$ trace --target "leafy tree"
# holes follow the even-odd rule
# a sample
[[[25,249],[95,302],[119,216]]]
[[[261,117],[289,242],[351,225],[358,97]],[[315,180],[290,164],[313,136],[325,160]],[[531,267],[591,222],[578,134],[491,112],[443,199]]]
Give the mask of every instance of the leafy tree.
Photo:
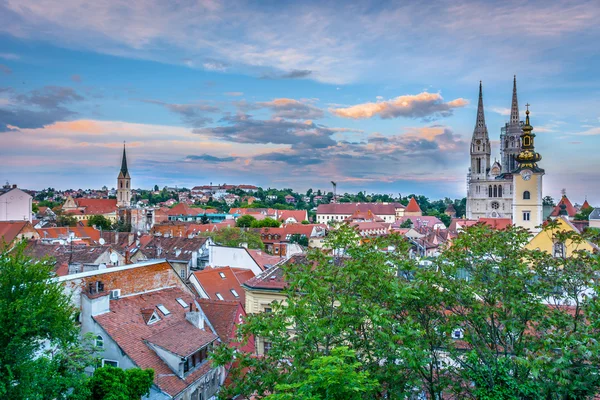
[[[71,227],[76,226],[78,222],[77,218],[75,216],[68,214],[64,213],[61,209],[57,214],[56,221],[57,226],[62,227],[68,226]]]
[[[250,249],[260,249],[264,250],[264,245],[259,234],[251,231],[243,230],[237,227],[227,227],[217,231],[211,232],[205,232],[201,233],[201,236],[210,237],[218,244],[225,246],[238,247],[243,244],[247,244]]]
[[[102,215],[93,215],[88,220],[88,224],[86,224],[90,227],[95,226],[99,229],[105,230],[109,230],[112,228],[112,224],[110,220],[104,216]]]
[[[375,379],[370,378],[369,373],[363,370],[361,363],[357,360],[355,352],[345,347],[333,348],[330,354],[318,357],[309,362],[309,366],[304,372],[304,379],[292,384],[276,384],[274,394],[267,396],[268,400],[315,400],[319,399],[328,400],[344,400],[354,398],[365,398],[375,393],[378,388],[379,384]]]
[[[307,247],[308,247],[309,241],[306,235],[294,234],[292,236],[291,234],[290,241],[292,243],[296,243],[302,246]]]
[[[302,222],[301,220],[301,224],[306,225],[310,224],[311,223],[307,220],[303,220]]]
[[[556,205],[555,201],[551,196],[547,195],[542,200],[543,207],[544,206],[550,206],[555,207]]]
[[[125,370],[109,366],[105,366],[95,370],[93,375],[89,380],[84,387],[78,389],[75,396],[77,400],[138,400],[143,396],[147,395],[153,383],[154,373],[153,369],[144,369],[134,368]]]
[[[154,185],[154,191],[159,191],[159,186],[158,185]]]
[[[411,228],[413,223],[411,219],[409,218],[400,224],[400,228]]]
[[[210,223],[210,219],[208,217],[206,213],[204,213],[201,218],[201,224],[208,224]]]
[[[39,211],[39,207],[37,203],[32,203],[32,212],[37,214]]]
[[[591,207],[586,207],[588,208],[581,209],[574,217],[575,220],[584,221],[589,220],[589,217],[592,212],[595,209]]]
[[[78,329],[75,324],[75,311],[61,283],[52,280],[54,263],[49,260],[33,260],[24,253],[25,243],[20,243],[12,250],[2,249],[0,253],[0,310],[0,376],[0,398],[13,399],[65,399],[70,388],[80,385],[86,378],[84,369],[94,363],[94,349],[85,342],[81,344],[78,338]]]
[[[256,220],[251,222],[251,227],[253,228],[257,228],[272,227],[276,228],[281,226],[281,222],[275,219],[267,217],[261,220]]]
[[[239,217],[236,222],[236,226],[242,228],[248,228],[252,226],[252,225],[256,220],[255,216],[249,215],[244,215],[240,217]]]

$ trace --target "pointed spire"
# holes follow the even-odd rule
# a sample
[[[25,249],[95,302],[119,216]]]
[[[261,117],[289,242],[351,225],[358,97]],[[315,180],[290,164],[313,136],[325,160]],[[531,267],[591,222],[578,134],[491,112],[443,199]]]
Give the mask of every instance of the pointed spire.
[[[480,136],[478,137],[484,136],[487,140],[487,128],[485,123],[484,108],[483,104],[482,87],[482,83],[480,80],[479,93],[478,107],[477,114],[477,118],[473,136]]]
[[[534,143],[534,139],[536,135],[532,132],[533,128],[530,123],[529,110],[529,104],[525,104],[527,108],[526,113],[526,118],[525,123],[522,128],[521,141],[521,151],[515,158],[519,165],[517,172],[523,169],[531,169],[531,170],[543,172],[543,170],[536,165],[542,159],[541,155],[535,151]]]
[[[518,125],[520,120],[519,115],[518,101],[517,94],[516,75],[514,75],[513,88],[512,101],[510,119],[510,124],[513,125]]]
[[[128,172],[126,157],[125,141],[124,143],[122,160],[121,173],[124,175],[122,176],[127,176]]]

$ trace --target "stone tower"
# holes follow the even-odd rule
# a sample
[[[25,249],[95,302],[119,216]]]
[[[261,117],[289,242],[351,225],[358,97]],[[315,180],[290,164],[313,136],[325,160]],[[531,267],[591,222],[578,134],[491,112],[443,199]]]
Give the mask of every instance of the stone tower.
[[[511,173],[519,166],[515,158],[520,152],[520,136],[522,132],[523,122],[520,120],[517,94],[516,77],[515,74],[513,82],[513,88],[510,119],[501,130],[500,141],[500,145],[502,173]]]
[[[490,167],[490,160],[491,150],[487,127],[485,121],[482,93],[482,84],[480,81],[479,92],[479,97],[476,124],[473,132],[470,151],[471,163],[470,172],[471,176],[471,180],[485,180]]]
[[[124,144],[121,169],[118,176],[117,181],[117,207],[129,207],[131,204],[131,179],[128,170],[127,165],[125,144]]]

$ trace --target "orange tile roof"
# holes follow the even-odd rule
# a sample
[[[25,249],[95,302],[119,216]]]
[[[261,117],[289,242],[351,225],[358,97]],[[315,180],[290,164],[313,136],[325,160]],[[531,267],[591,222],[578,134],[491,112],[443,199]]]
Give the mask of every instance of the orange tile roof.
[[[201,271],[192,272],[210,299],[214,300],[218,300],[217,293],[221,295],[224,300],[233,301],[238,301],[245,305],[245,293],[241,286],[242,283],[254,276],[254,274],[250,277],[246,274],[236,274],[235,272],[242,269],[227,267],[220,267],[216,268],[207,268]],[[233,294],[232,289],[238,294],[238,298]]]
[[[87,215],[96,215],[107,214],[111,213],[116,212],[117,208],[117,199],[99,199],[79,198],[74,199],[78,207],[85,209],[79,213]]]
[[[405,211],[408,212],[419,212],[423,211],[420,209],[420,207],[414,197],[411,197],[407,206],[406,207]]]
[[[505,229],[510,226],[513,225],[512,219],[510,218],[479,218],[479,220],[478,221],[483,223],[497,230],[501,230]]]
[[[13,242],[13,241],[20,233],[29,223],[28,221],[0,221],[0,244],[1,246],[3,241],[9,244]]]
[[[154,383],[163,391],[174,397],[208,372],[212,367],[210,361],[203,364],[196,370],[190,373],[184,380],[178,377],[159,356],[146,344],[145,339],[185,322],[190,325],[185,318],[185,313],[190,310],[181,306],[176,299],[180,298],[187,304],[194,302],[194,296],[178,288],[170,288],[139,295],[125,297],[110,301],[110,312],[93,317],[136,365],[141,368],[152,368],[155,372]],[[166,316],[157,311],[161,320],[151,325],[147,325],[143,318],[142,311],[150,308],[155,309],[157,304],[162,304],[172,313]],[[196,331],[207,338],[211,331],[209,327],[205,325],[205,332]],[[184,341],[188,336],[179,335]]]
[[[306,210],[282,210],[278,212],[278,220],[280,221],[284,221],[288,219],[289,218],[293,218],[299,223],[305,220],[308,220],[308,215]]]
[[[574,217],[577,213],[577,211],[569,200],[566,195],[563,195],[560,201],[554,208],[550,216],[555,217],[559,216],[560,215],[561,207],[560,207],[563,203],[566,207],[566,211],[568,216],[570,217]]]

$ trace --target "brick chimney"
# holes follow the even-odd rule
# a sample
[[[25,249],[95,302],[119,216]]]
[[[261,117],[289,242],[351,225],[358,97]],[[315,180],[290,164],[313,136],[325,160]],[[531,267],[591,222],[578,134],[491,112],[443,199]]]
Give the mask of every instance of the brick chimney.
[[[190,311],[186,312],[185,317],[186,315],[186,320],[196,327],[196,328],[204,330],[204,326],[205,324],[204,322],[205,316],[201,309],[198,306],[194,307],[194,303],[190,303]],[[194,312],[194,308],[196,309]]]

